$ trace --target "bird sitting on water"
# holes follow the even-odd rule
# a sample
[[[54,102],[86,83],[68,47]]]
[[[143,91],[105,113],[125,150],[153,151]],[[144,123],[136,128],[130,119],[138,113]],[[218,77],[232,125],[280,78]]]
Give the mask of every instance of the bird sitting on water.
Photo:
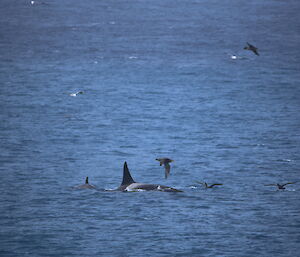
[[[169,163],[173,162],[173,160],[168,158],[157,158],[156,160],[160,162],[160,166],[164,165],[165,169],[165,177],[167,180],[167,178],[170,173],[170,167]]]
[[[252,45],[247,42],[247,46],[244,47],[245,50],[249,50],[253,52],[255,53],[253,54],[257,54],[255,55],[259,56],[259,54],[257,50],[258,50],[258,48]]]
[[[205,182],[201,182],[197,181],[196,182],[205,186],[205,188],[213,188],[213,187],[218,185],[222,185],[224,184],[217,183],[209,185]]]
[[[75,93],[71,93],[70,96],[76,97],[78,94],[83,94],[84,92],[83,91],[79,91]]]
[[[295,184],[295,182],[287,182],[289,183],[281,184],[276,183],[278,184],[268,184],[264,186],[276,186],[279,188],[277,189],[282,189],[282,190],[286,189],[285,186],[289,184]]]

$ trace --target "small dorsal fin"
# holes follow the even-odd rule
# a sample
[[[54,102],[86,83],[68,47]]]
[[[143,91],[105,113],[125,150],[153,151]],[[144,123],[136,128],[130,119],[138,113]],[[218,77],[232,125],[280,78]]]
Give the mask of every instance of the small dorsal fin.
[[[123,179],[121,185],[121,186],[125,185],[129,185],[130,184],[135,183],[135,182],[131,176],[131,175],[126,162],[124,162],[123,175]]]
[[[88,177],[86,177],[85,184],[86,184],[90,183],[88,181]]]

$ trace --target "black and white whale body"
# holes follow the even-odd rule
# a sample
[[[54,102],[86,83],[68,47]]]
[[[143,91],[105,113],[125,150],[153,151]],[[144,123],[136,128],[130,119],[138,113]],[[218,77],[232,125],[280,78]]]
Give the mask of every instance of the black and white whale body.
[[[174,192],[182,192],[182,191],[171,187],[157,184],[148,184],[135,182],[132,177],[129,170],[126,162],[124,163],[123,174],[123,179],[121,185],[115,190],[107,190],[110,191],[155,191]]]

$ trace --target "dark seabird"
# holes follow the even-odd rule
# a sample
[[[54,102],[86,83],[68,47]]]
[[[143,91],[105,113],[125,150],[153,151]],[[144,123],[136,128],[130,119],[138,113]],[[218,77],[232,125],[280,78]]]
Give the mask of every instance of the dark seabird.
[[[209,185],[205,182],[200,182],[196,181],[196,182],[205,186],[205,188],[213,188],[213,187],[218,185],[222,185],[224,184],[217,183]]]
[[[247,50],[253,51],[258,57],[259,55],[259,54],[257,50],[258,50],[258,48],[252,45],[247,42],[247,45],[249,46],[245,46],[244,49]]]
[[[170,173],[170,168],[171,168],[169,164],[169,163],[173,162],[173,160],[168,158],[157,158],[156,160],[160,162],[160,166],[164,165],[165,169],[165,176],[166,180],[167,178]]]
[[[289,183],[281,184],[276,183],[278,184],[268,184],[264,186],[277,186],[279,190],[280,189],[284,190],[286,185],[291,184],[295,184],[295,182],[287,182]]]
[[[88,177],[86,177],[85,184],[81,185],[75,187],[75,189],[96,189],[96,187],[90,184],[89,185]]]

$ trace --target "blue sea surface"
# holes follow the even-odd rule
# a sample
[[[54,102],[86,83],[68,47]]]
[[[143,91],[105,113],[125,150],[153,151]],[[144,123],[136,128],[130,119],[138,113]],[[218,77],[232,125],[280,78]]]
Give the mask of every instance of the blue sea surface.
[[[184,0],[92,0],[88,1],[68,0],[2,0],[0,4],[0,177],[0,256],[115,256],[120,257],[143,256],[189,256],[230,257],[277,256],[292,257],[299,256],[300,248],[300,36],[299,0],[257,0],[250,1]],[[181,193],[155,192],[108,192],[103,189],[115,189],[121,184],[124,160],[128,163],[133,178],[139,182],[167,185],[185,191]],[[174,160],[169,178],[164,179],[164,170],[155,159],[165,156]],[[73,190],[74,186],[83,184],[87,175],[97,190]],[[243,49],[247,42],[258,47],[259,56]],[[195,181],[224,184],[207,190]],[[299,182],[286,186],[286,191],[265,184]],[[84,91],[75,97],[69,94]]]

